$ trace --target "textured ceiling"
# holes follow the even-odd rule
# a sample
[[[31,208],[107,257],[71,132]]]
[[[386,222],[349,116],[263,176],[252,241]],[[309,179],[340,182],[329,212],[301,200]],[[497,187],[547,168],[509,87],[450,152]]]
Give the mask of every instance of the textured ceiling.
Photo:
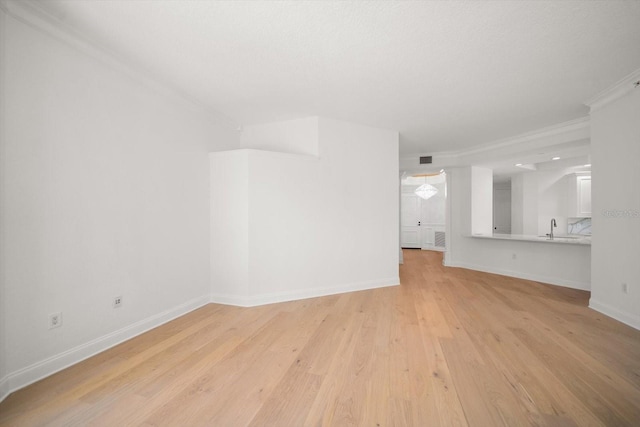
[[[46,0],[41,6],[89,39],[123,59],[150,72],[237,123],[250,124],[314,115],[320,115],[400,131],[402,154],[460,150],[587,115],[583,102],[640,67],[640,1],[575,1],[337,2],[104,1]]]

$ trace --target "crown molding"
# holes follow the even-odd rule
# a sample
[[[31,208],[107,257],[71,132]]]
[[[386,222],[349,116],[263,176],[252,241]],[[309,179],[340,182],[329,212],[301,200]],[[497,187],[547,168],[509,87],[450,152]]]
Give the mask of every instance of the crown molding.
[[[428,168],[435,169],[468,165],[479,162],[490,157],[516,155],[522,152],[536,148],[540,148],[558,145],[563,143],[590,138],[590,116],[580,118],[560,123],[533,131],[474,147],[465,150],[428,153],[433,157],[434,163],[420,167],[414,167],[413,163],[421,154],[400,157],[401,169],[414,171]]]
[[[588,115],[580,118],[560,123],[529,132],[495,141],[488,144],[475,147],[471,149],[460,152],[459,155],[464,156],[488,152],[520,145],[527,142],[541,141],[555,137],[562,136],[579,131],[588,131],[584,136],[588,137],[588,132],[590,128],[590,119]]]
[[[601,92],[586,102],[584,104],[590,107],[590,113],[601,108],[616,100],[637,88],[640,81],[640,69],[638,69],[628,75],[612,86]]]
[[[212,118],[216,124],[233,129],[238,128],[238,123],[229,117],[197,100],[152,72],[128,61],[109,49],[76,30],[40,6],[35,0],[0,0],[0,8],[8,15],[22,23],[59,41],[76,50],[93,58],[133,79],[139,83],[180,103],[193,111],[205,114]]]

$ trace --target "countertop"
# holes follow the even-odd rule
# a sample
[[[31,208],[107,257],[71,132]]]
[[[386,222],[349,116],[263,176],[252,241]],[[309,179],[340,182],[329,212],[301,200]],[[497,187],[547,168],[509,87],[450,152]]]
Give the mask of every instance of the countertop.
[[[509,234],[495,234],[487,235],[475,234],[468,237],[501,240],[524,241],[542,243],[561,244],[584,245],[591,246],[591,236],[574,235],[568,236],[557,236],[552,240],[545,236],[544,236]]]

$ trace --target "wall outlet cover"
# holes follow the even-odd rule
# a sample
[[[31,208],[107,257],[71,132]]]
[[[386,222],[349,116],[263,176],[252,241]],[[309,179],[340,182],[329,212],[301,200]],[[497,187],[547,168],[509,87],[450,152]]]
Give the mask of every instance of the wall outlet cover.
[[[62,326],[62,313],[60,312],[56,312],[58,313],[53,313],[49,315],[49,329],[51,329],[56,328]]]
[[[116,308],[121,307],[122,305],[123,300],[122,296],[118,296],[114,298],[113,303],[113,307]]]

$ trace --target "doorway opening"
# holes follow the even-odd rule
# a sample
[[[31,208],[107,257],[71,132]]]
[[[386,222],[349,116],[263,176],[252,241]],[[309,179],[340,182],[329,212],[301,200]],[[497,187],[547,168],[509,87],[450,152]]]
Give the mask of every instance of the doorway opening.
[[[446,173],[442,170],[440,173],[422,174],[404,177],[401,181],[401,247],[407,249],[416,249],[446,251],[446,206],[447,194]]]
[[[498,178],[494,175],[493,190],[493,232],[497,234],[511,234],[512,201],[511,200],[511,178],[507,176]]]

